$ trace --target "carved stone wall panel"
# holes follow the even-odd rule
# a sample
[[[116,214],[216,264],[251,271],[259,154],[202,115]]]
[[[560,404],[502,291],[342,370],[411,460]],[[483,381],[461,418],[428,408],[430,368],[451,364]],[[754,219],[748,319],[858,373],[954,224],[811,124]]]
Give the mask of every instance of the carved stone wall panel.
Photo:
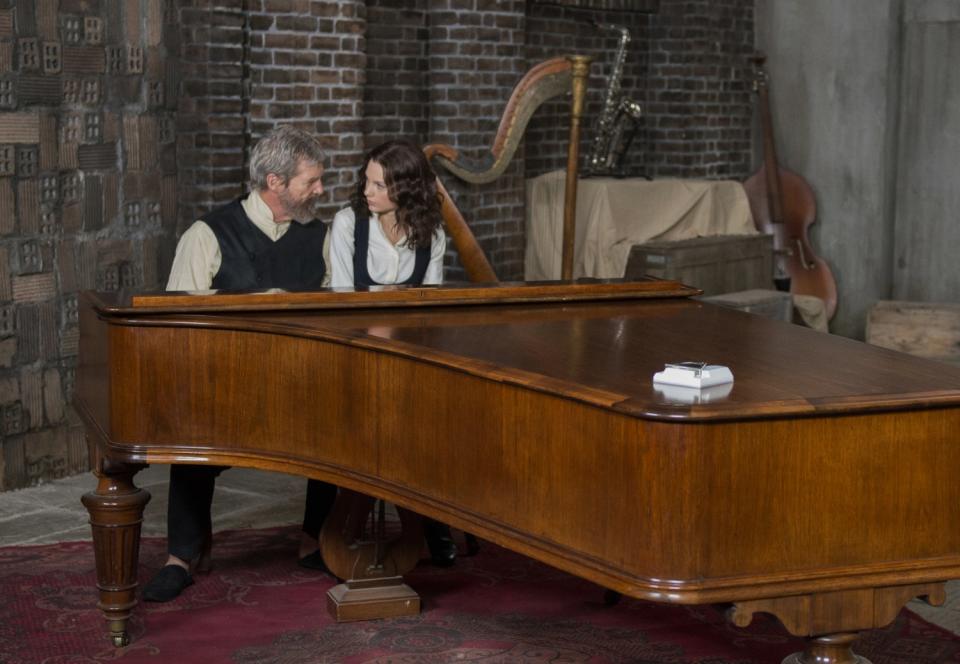
[[[162,55],[164,51],[161,47],[150,47],[144,50],[144,73],[146,79],[161,80],[165,74],[167,65]]]
[[[58,157],[60,169],[77,169],[79,166],[78,152],[79,144],[76,142],[69,141],[59,143],[59,153]]]
[[[168,175],[161,178],[161,200],[160,198],[162,223],[165,228],[172,229],[176,227],[177,199],[177,180],[175,176]]]
[[[60,334],[60,355],[63,357],[75,357],[79,351],[80,345],[80,328],[76,325],[71,325],[62,329],[64,330]]]
[[[103,184],[104,186],[103,192],[104,196],[103,201],[103,225],[109,225],[115,221],[119,213],[119,176],[115,171],[104,174]]]
[[[83,222],[83,229],[87,231],[94,231],[98,230],[103,226],[104,220],[103,191],[103,182],[101,176],[93,175],[88,175],[84,179]]]
[[[57,257],[57,266],[60,286],[63,293],[74,293],[79,290],[79,283],[75,255],[75,244],[73,240],[63,240],[58,244]]]
[[[103,117],[103,125],[102,140],[106,142],[115,142],[121,140],[121,117],[118,113],[104,112]]]
[[[159,46],[162,42],[163,38],[164,16],[163,0],[146,0],[146,8],[144,20],[145,32],[144,37],[144,41],[147,46],[152,47]]]
[[[17,210],[20,223],[20,234],[31,235],[39,232],[40,212],[40,203],[39,184],[37,179],[33,178],[19,181],[17,193]]]
[[[6,39],[14,36],[14,23],[13,16],[14,10],[10,8],[2,8],[0,11],[0,39]]]
[[[39,163],[41,170],[53,170],[58,167],[59,159],[59,147],[57,121],[56,116],[51,113],[44,113],[40,119],[40,132]]]
[[[62,51],[63,64],[62,71],[67,74],[103,74],[106,70],[106,61],[103,47],[93,46],[63,46]]]
[[[27,112],[0,113],[0,143],[34,144],[39,142],[39,112]]]
[[[13,68],[13,43],[8,41],[4,42],[0,42],[0,74],[11,72]]]
[[[42,375],[40,371],[32,368],[22,369],[20,379],[21,401],[24,412],[25,428],[33,430],[43,425],[43,404]],[[27,447],[28,457],[31,449],[35,448],[37,444],[32,444]]]
[[[12,300],[13,296],[11,282],[11,268],[9,259],[9,255],[7,247],[0,247],[0,301],[6,302]],[[0,326],[0,337],[4,331]]]
[[[63,232],[72,234],[80,231],[83,226],[83,206],[78,202],[73,204],[65,205],[62,210],[61,219],[61,227]]]
[[[80,145],[78,148],[78,164],[80,169],[85,170],[103,170],[115,167],[117,162],[116,144],[112,142],[90,145]]]
[[[17,353],[17,349],[18,345],[16,337],[9,337],[7,338],[0,339],[0,368],[10,368],[14,366]]]
[[[58,424],[63,420],[65,407],[61,382],[59,369],[55,368],[48,368],[43,373],[43,400],[45,424],[49,426]]]
[[[38,305],[38,316],[40,336],[40,357],[49,367],[57,359],[59,351],[58,328],[56,302],[51,300]],[[39,425],[43,424],[42,419]]]
[[[45,40],[54,40],[58,38],[57,29],[57,13],[59,0],[33,0],[36,4],[36,22],[37,36]]]
[[[126,169],[137,171],[141,169],[142,165],[140,155],[140,127],[138,117],[134,115],[125,115],[123,118],[123,143],[126,157],[125,162]]]
[[[12,277],[13,301],[20,303],[36,303],[51,299],[56,293],[55,277],[52,272],[43,273]]]
[[[96,284],[97,264],[97,248],[94,242],[83,242],[77,246],[76,250],[77,266],[77,274],[79,278],[79,288],[81,290],[94,288]]]
[[[4,177],[0,179],[0,235],[8,235],[14,232],[16,228],[15,198],[13,184],[13,179],[8,177]]]
[[[14,362],[20,366],[35,363],[39,356],[39,317],[36,307],[21,303],[20,306],[15,307],[16,319],[16,330],[18,341],[17,355]]]
[[[2,446],[3,464],[2,490],[9,490],[29,485],[26,479],[26,465],[24,451],[24,443],[22,439],[11,438],[4,441]]]
[[[141,19],[140,4],[141,0],[121,0],[123,5],[124,27],[124,35],[129,42],[141,42]]]
[[[141,249],[141,258],[143,281],[144,288],[153,290],[162,288],[161,277],[158,268],[158,263],[159,253],[158,249],[159,243],[155,238],[147,238],[142,242]]]
[[[74,325],[63,328],[61,335],[61,345],[60,349],[62,357],[70,357],[78,355],[79,331],[78,326]]]
[[[62,84],[59,76],[32,76],[21,76],[18,91],[20,103],[27,105],[55,105],[60,102],[62,95]]]
[[[141,165],[144,170],[151,170],[156,168],[158,164],[158,124],[155,116],[145,115],[139,117],[139,142],[141,154]]]
[[[173,175],[177,174],[177,157],[176,146],[172,144],[167,145],[162,145],[160,155],[160,170],[166,175]]]

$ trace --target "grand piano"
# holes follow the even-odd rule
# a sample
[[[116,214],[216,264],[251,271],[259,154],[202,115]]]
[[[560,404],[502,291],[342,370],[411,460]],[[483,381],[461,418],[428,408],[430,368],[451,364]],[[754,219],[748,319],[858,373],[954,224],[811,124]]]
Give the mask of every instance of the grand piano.
[[[133,480],[144,464],[194,463],[255,467],[322,479],[427,515],[631,597],[662,603],[726,603],[733,623],[746,626],[757,611],[775,615],[790,633],[808,638],[806,650],[784,660],[791,664],[867,663],[852,651],[859,632],[886,625],[915,596],[942,603],[945,582],[960,576],[960,369],[692,300],[692,290],[670,281],[590,282],[380,289],[366,292],[123,295],[84,293],[76,405],[85,421],[99,485],[83,498],[91,514],[101,606],[116,645],[127,643],[126,622],[135,606],[140,520],[148,496]],[[668,363],[695,360],[729,365],[736,381],[720,393],[664,390],[650,379]]]

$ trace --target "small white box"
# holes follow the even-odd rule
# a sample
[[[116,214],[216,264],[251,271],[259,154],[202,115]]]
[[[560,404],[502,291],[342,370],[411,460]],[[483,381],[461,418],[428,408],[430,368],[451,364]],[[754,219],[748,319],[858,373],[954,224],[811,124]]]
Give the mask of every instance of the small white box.
[[[654,384],[664,384],[695,388],[704,388],[733,382],[734,378],[730,369],[723,365],[708,364],[703,362],[681,362],[677,363],[666,364],[664,371],[655,373],[653,379]]]

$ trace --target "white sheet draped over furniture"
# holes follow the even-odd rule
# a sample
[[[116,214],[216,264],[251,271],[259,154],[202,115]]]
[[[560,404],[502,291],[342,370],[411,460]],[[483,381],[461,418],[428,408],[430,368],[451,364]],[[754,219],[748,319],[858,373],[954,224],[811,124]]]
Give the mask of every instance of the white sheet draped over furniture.
[[[618,179],[610,178],[580,179],[578,188],[574,261],[574,277],[618,278],[623,276],[631,246],[655,239],[678,240],[713,235],[756,234],[747,199],[741,184],[735,181]],[[527,237],[525,257],[525,279],[529,281],[559,279],[561,272],[561,246],[565,171],[556,171],[527,180]]]

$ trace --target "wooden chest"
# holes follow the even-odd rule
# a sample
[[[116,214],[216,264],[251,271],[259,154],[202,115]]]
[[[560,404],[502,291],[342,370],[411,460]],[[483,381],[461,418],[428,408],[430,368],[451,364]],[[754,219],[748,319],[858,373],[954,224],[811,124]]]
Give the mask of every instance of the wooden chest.
[[[956,364],[960,364],[960,303],[933,303],[902,301],[880,301],[869,312],[866,327],[866,342],[872,344],[922,357]]]
[[[771,289],[773,282],[773,237],[769,235],[722,235],[674,241],[654,241],[632,246],[625,271],[625,278],[638,278],[644,275],[677,280],[687,285],[702,289],[705,295],[713,295],[753,289]]]

